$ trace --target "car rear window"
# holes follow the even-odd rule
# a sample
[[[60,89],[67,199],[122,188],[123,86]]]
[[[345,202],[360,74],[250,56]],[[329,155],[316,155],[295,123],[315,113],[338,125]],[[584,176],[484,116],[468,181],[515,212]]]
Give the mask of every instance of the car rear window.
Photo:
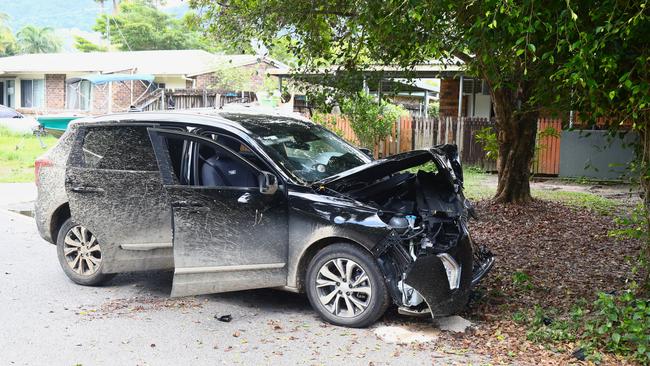
[[[87,127],[83,141],[82,150],[82,166],[89,168],[100,169],[119,170],[152,171],[158,170],[154,152],[146,128],[137,126],[103,126],[101,127]]]

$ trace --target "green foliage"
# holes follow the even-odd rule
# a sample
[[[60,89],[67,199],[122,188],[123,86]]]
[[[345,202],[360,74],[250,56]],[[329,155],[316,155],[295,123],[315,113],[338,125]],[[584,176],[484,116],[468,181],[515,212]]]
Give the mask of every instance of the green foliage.
[[[428,108],[428,117],[439,117],[440,113],[439,114],[440,105],[439,101],[431,101]]]
[[[7,24],[9,17],[6,13],[0,13],[0,57],[13,55],[17,49],[16,41],[11,29]]]
[[[534,284],[533,286],[532,280],[529,275],[525,273],[520,271],[517,271],[512,274],[513,285],[520,290],[526,291],[530,291],[534,289]]]
[[[224,68],[215,72],[214,75],[217,80],[217,82],[209,86],[211,88],[218,89],[224,91],[251,91],[252,87],[251,79],[255,72],[256,71],[244,68]]]
[[[88,40],[84,38],[79,36],[75,36],[74,38],[75,40],[74,47],[78,50],[82,52],[106,52],[107,48],[106,47],[95,44]]]
[[[615,222],[619,225],[619,229],[611,230],[608,234],[611,236],[620,239],[632,239],[637,240],[643,245],[645,244],[647,249],[647,244],[650,239],[650,234],[648,230],[650,226],[648,220],[647,209],[644,205],[640,204],[630,212],[629,216],[621,216],[616,218]],[[636,264],[633,268],[634,273],[638,273],[644,271],[645,278],[642,284],[642,289],[646,294],[650,294],[650,281],[648,278],[650,275],[648,268],[650,268],[649,258],[646,252],[642,250],[638,255]]]
[[[253,69],[229,67],[218,70],[213,74],[217,81],[209,86],[211,88],[217,89],[224,92],[231,91],[261,91],[272,92],[278,89],[278,84],[277,78],[266,74],[260,75],[257,73],[260,71]],[[252,81],[255,79],[261,80],[261,85],[258,85]]]
[[[589,350],[603,349],[609,352],[631,358],[645,365],[650,364],[650,300],[636,297],[634,291],[630,289],[617,296],[600,293],[594,304],[593,317],[587,323],[584,330],[583,341]]]
[[[407,112],[402,107],[391,104],[384,101],[377,101],[375,97],[364,93],[357,93],[351,97],[344,99],[341,103],[341,110],[344,115],[348,117],[351,127],[360,141],[361,145],[373,149],[374,145],[385,138],[390,135],[392,129],[398,118]]]
[[[183,20],[176,18],[158,9],[152,2],[143,0],[133,0],[129,1],[122,1],[119,5],[119,10],[111,15],[99,15],[93,30],[100,32],[104,38],[107,38],[106,25],[108,19],[111,44],[124,51],[133,50],[162,50],[185,49],[204,49],[212,51],[219,51],[217,43],[204,37],[197,29],[192,27],[192,14],[187,14]]]
[[[584,112],[579,118],[593,122],[600,117],[613,118],[613,128],[618,127],[618,122],[628,119],[639,127],[648,122],[648,106],[650,106],[650,69],[648,63],[650,52],[647,41],[647,35],[650,31],[649,1],[629,1],[605,0],[595,4],[587,0],[567,3],[571,13],[563,13],[561,21],[568,25],[560,30],[562,37],[557,40],[557,52],[564,54],[566,59],[553,76],[553,80],[563,84],[574,91],[571,95],[572,109]]]
[[[483,145],[483,150],[485,151],[487,159],[496,160],[498,159],[499,146],[497,138],[496,133],[492,127],[484,127],[479,130],[475,132],[475,137],[479,143]]]
[[[650,300],[638,298],[630,288],[615,296],[599,292],[597,300],[590,306],[583,300],[577,301],[570,311],[564,313],[554,308],[544,308],[537,306],[532,310],[519,310],[512,315],[514,321],[527,327],[526,333],[528,340],[552,347],[557,350],[567,344],[577,344],[584,350],[588,360],[598,362],[602,357],[601,352],[606,352],[632,359],[644,365],[650,364]]]
[[[563,316],[555,309],[544,309],[539,306],[535,306],[532,316],[526,320],[528,327],[526,334],[528,340],[539,343],[546,343],[557,344],[567,342],[574,342],[577,338],[578,333],[580,326],[580,321],[584,314],[584,310],[579,307],[575,307],[569,316]]]
[[[292,47],[295,47],[295,41],[288,37],[279,37],[281,38],[274,39],[272,44],[265,44],[268,50],[268,56],[276,60],[284,63],[290,66],[295,66],[296,62],[296,58],[292,52]]]
[[[32,25],[27,25],[20,30],[16,35],[18,47],[21,53],[35,54],[36,53],[52,53],[59,52],[62,46],[62,42],[55,34],[53,29],[49,27],[39,27]]]
[[[568,25],[562,28],[556,44],[556,53],[564,55],[565,60],[551,78],[553,82],[571,90],[571,109],[580,112],[579,116],[582,121],[594,123],[601,118],[609,120],[610,131],[616,133],[621,124],[629,124],[641,137],[636,147],[637,157],[631,167],[638,176],[644,191],[644,222],[648,225],[650,214],[650,133],[648,124],[650,120],[650,51],[646,35],[650,33],[650,4],[649,0],[633,1],[603,0],[596,3],[584,0],[567,2],[567,6],[571,10],[569,14],[563,13],[561,21]],[[646,273],[650,272],[650,241],[647,236],[643,238],[640,259]],[[641,285],[646,290],[646,294],[650,293],[650,278],[646,276],[645,283]]]

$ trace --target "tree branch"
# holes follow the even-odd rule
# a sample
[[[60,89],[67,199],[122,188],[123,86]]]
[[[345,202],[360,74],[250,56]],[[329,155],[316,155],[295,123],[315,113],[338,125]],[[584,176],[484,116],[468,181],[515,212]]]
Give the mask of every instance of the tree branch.
[[[459,51],[454,51],[453,54],[456,57],[462,60],[466,64],[471,62],[475,59],[473,57],[463,52]]]

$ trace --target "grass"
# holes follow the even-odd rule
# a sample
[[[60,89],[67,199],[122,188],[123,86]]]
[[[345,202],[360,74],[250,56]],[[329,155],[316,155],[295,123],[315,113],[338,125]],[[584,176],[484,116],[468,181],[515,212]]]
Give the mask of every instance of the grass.
[[[615,212],[618,205],[617,201],[599,196],[591,193],[584,192],[564,191],[560,190],[554,191],[539,189],[532,189],[531,193],[533,198],[561,202],[572,207],[581,208],[592,210],[604,215],[609,215]],[[487,182],[491,175],[482,172],[472,167],[467,167],[464,171],[465,196],[474,201],[488,199],[492,198],[496,191],[496,186]]]
[[[464,183],[464,192],[466,197],[471,200],[474,201],[482,200],[492,198],[496,192],[496,187],[486,184],[490,174],[484,173],[472,167],[468,167],[463,170]]]
[[[42,137],[45,148],[42,147],[37,137],[30,134],[24,134],[13,132],[5,127],[0,127],[0,183],[32,182],[34,179],[34,163],[35,159],[56,143],[57,139],[51,136]]]

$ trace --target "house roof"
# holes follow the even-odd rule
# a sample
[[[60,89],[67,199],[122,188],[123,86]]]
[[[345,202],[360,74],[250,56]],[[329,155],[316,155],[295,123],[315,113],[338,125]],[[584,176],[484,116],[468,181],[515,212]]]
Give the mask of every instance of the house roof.
[[[29,54],[0,58],[0,74],[19,73],[50,73],[97,72],[106,73],[129,70],[134,70],[139,73],[145,73],[159,75],[196,75],[214,71],[219,69],[249,65],[259,61],[269,63],[278,67],[286,67],[286,65],[266,57],[255,55],[217,55],[201,50],[154,50],[152,51],[111,52],[70,53],[36,54]]]
[[[437,61],[415,65],[409,68],[405,68],[393,65],[371,65],[364,69],[362,73],[369,74],[380,74],[384,77],[388,78],[397,79],[411,78],[415,79],[452,77],[465,73],[464,63],[455,57],[447,60]],[[280,77],[296,77],[309,79],[311,77],[315,77],[325,75],[332,75],[346,72],[345,68],[335,65],[330,67],[304,73],[288,68],[280,68],[268,71],[270,74]]]

